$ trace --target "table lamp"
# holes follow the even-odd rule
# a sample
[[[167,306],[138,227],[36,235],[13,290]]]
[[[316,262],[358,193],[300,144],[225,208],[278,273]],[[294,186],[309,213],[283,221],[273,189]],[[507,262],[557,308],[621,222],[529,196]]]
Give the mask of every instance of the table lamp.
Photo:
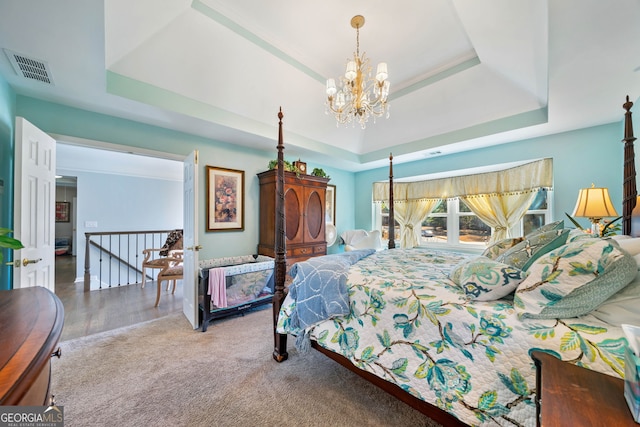
[[[594,235],[600,235],[600,229],[599,224],[602,218],[607,217],[617,217],[618,215],[611,201],[607,188],[595,187],[593,183],[591,188],[580,189],[578,197],[572,216],[577,217],[588,217],[592,224],[591,230]]]

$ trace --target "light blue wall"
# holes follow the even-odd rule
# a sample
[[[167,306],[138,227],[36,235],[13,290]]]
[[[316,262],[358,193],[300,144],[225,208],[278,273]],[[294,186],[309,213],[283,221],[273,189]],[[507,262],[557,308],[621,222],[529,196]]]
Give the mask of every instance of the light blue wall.
[[[336,212],[335,217],[338,237],[343,231],[355,228],[354,215],[355,208],[354,201],[354,173],[342,171],[323,166],[323,169],[328,173],[331,178],[330,184],[336,185],[336,204],[335,208]],[[338,238],[333,246],[328,247],[328,253],[338,253],[344,251],[344,246],[338,245]]]
[[[510,143],[472,151],[402,164],[394,164],[394,177],[399,178],[501,163],[548,157],[553,158],[554,166],[554,194],[553,215],[555,219],[566,219],[565,212],[571,214],[574,208],[579,189],[589,187],[593,182],[597,186],[608,187],[614,204],[620,215],[622,208],[623,155],[623,125],[622,121],[623,113],[621,108],[621,122]],[[357,173],[355,180],[355,228],[371,229],[372,225],[371,207],[372,203],[371,190],[373,182],[388,180],[388,167]],[[584,226],[588,226],[588,220],[582,219],[578,221]]]
[[[216,257],[251,254],[256,252],[258,241],[259,211],[259,186],[256,174],[267,169],[269,161],[276,158],[277,133],[277,118],[274,113],[274,142],[263,150],[257,150],[122,119],[59,105],[28,97],[18,96],[16,114],[24,117],[45,132],[149,149],[185,156],[195,149],[199,150],[200,156],[199,213],[200,217],[199,240],[204,249],[199,254],[201,259]],[[205,198],[206,185],[205,178],[205,165],[215,166],[245,171],[245,228],[243,232],[206,232],[204,224],[206,211]],[[353,227],[354,211],[354,174],[329,167],[329,166],[307,162],[309,168],[322,167],[331,178],[330,183],[337,186],[337,228],[341,230]],[[336,244],[330,251],[340,250]],[[285,159],[293,161],[287,157],[285,149]],[[99,228],[92,231],[104,231]],[[286,148],[286,131],[284,136]]]
[[[10,87],[5,79],[0,74],[0,227],[4,228],[13,229],[13,179],[14,137],[15,109],[16,97],[14,92]],[[12,251],[1,249],[3,257],[3,261],[0,267],[0,290],[7,290],[11,288],[12,267],[6,266],[5,262],[13,259],[13,255]]]

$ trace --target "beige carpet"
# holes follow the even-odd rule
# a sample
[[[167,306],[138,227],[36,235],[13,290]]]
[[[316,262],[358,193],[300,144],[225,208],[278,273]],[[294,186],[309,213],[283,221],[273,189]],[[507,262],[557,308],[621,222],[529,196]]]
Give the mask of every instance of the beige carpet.
[[[279,364],[272,359],[273,344],[270,307],[244,315],[212,322],[207,332],[193,331],[183,315],[174,315],[133,326],[61,343],[62,358],[52,360],[52,390],[58,405],[64,406],[65,426],[384,426],[438,426],[433,421],[360,378],[340,365],[315,351],[303,356],[297,353],[291,344],[289,360]]]

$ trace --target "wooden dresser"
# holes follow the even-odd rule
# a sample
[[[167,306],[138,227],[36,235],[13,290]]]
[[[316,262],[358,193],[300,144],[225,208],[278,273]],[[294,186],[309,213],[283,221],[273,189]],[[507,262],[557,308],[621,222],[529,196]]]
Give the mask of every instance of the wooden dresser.
[[[601,427],[614,426],[618,427],[627,426],[638,426],[633,419],[624,397],[624,380],[565,362],[545,352],[534,351],[531,355],[536,365],[537,371],[536,385],[537,393],[536,400],[537,426],[544,427],[580,426]]]
[[[313,257],[326,254],[325,223],[326,190],[329,179],[308,175],[285,172],[284,194],[286,223],[285,225],[287,265]],[[270,170],[258,174],[260,186],[260,226],[258,254],[275,257],[275,225],[276,187],[276,170]]]
[[[0,406],[37,406],[48,405],[50,394],[49,390],[51,370],[50,362],[61,335],[64,319],[64,308],[57,296],[44,287],[32,287],[0,292]]]

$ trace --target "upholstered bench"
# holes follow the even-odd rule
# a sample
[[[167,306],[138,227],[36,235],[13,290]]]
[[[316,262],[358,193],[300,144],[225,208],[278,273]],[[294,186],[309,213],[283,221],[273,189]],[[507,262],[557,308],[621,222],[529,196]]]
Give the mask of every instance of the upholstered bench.
[[[244,255],[238,256],[209,259],[199,261],[199,284],[200,307],[202,315],[202,331],[206,332],[209,321],[222,317],[240,313],[248,309],[271,303],[274,290],[274,259],[270,257],[261,255]]]

